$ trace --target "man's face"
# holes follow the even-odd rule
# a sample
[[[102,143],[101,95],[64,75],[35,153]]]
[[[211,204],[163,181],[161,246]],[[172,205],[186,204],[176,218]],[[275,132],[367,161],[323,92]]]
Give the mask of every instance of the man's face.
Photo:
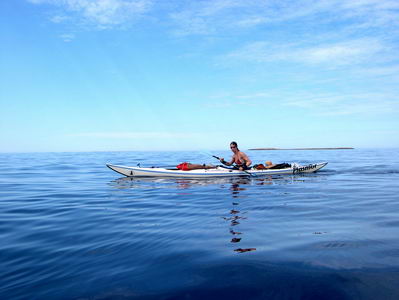
[[[232,144],[230,144],[230,147],[233,153],[236,153],[237,151],[237,146],[236,146]]]

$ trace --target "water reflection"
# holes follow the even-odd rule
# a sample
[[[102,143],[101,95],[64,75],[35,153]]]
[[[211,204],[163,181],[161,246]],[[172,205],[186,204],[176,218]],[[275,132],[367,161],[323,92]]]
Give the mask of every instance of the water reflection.
[[[177,195],[191,195],[189,199],[194,199],[203,192],[207,195],[215,193],[227,193],[217,205],[222,205],[227,213],[221,216],[226,223],[227,227],[228,244],[233,246],[232,251],[240,253],[256,251],[258,249],[247,244],[246,235],[245,228],[250,215],[241,205],[243,200],[250,199],[252,194],[263,190],[267,193],[270,185],[278,184],[280,185],[291,184],[305,181],[305,178],[298,176],[264,176],[259,178],[247,177],[238,177],[198,179],[182,178],[157,178],[145,177],[141,178],[125,177],[114,180],[108,184],[114,188],[121,189],[146,190],[155,196],[162,191],[162,195],[166,192],[172,196]],[[214,188],[201,190],[201,187],[212,186],[213,184]],[[226,205],[225,199],[230,199],[230,205]]]
[[[244,234],[239,228],[240,222],[247,219],[244,215],[248,212],[240,210],[240,201],[239,203],[241,197],[240,193],[244,192],[248,188],[245,186],[252,183],[251,179],[246,178],[238,179],[231,183],[230,192],[231,190],[233,201],[232,206],[229,210],[229,217],[222,217],[229,223],[230,243],[236,244],[240,243],[243,238]],[[237,248],[233,251],[240,253],[252,251],[256,251],[256,248]]]
[[[123,177],[110,181],[109,185],[118,189],[142,188],[146,188],[150,186],[158,188],[169,188],[188,189],[193,187],[213,185],[218,185],[222,186],[227,185],[232,185],[231,189],[234,190],[235,186],[242,184],[251,184],[251,179],[244,177],[231,177],[199,179],[185,178],[164,178],[144,177],[140,178],[128,177]]]
[[[118,189],[142,188],[146,188],[149,186],[157,188],[171,188],[186,189],[197,186],[218,185],[222,186],[227,185],[231,185],[230,189],[232,192],[233,196],[238,195],[241,189],[240,185],[256,185],[260,186],[264,185],[281,184],[288,184],[296,182],[303,182],[306,180],[302,177],[316,177],[316,174],[304,174],[292,176],[286,175],[271,175],[259,177],[231,177],[209,178],[203,178],[197,179],[193,178],[147,177],[136,178],[132,177],[124,177],[113,180],[109,182],[109,185]]]

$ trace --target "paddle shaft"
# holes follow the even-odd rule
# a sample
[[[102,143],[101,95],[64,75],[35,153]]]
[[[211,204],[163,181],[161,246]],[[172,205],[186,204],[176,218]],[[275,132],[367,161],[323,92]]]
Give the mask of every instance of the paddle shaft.
[[[246,171],[247,170],[241,170],[244,172],[250,175],[251,176],[256,177],[256,175]],[[215,158],[219,160],[220,160],[220,158],[214,155],[211,156]]]

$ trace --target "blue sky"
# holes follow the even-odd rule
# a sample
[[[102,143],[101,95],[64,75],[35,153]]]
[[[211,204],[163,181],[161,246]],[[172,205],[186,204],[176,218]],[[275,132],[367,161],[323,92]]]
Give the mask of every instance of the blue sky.
[[[257,147],[399,147],[399,2],[379,0],[324,0],[318,1],[250,0],[246,1],[224,0],[173,1],[137,0],[6,0],[0,2],[0,152],[43,151],[172,150],[227,149],[230,140],[236,140],[243,149]]]

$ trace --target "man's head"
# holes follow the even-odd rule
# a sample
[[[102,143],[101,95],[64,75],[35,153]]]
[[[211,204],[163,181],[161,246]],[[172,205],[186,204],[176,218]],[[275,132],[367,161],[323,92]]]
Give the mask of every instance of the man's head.
[[[231,150],[235,153],[239,151],[237,143],[234,141],[233,140],[230,144],[230,146]]]

